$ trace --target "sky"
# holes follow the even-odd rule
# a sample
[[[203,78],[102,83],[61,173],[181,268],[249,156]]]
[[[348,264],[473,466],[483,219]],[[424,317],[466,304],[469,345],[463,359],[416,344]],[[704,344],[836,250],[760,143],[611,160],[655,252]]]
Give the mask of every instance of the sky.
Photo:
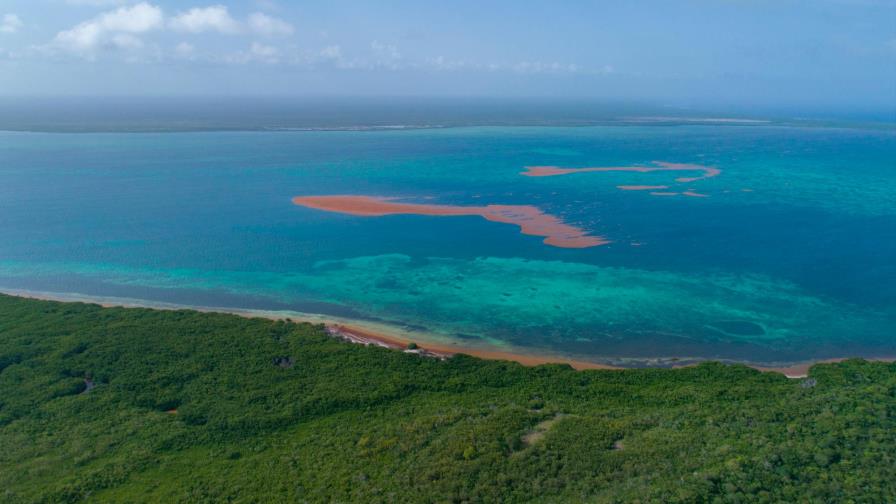
[[[463,0],[443,1],[367,0],[290,1],[284,0],[145,0],[0,0],[0,96],[192,95],[479,96],[589,98],[605,100],[638,100],[680,104],[795,105],[879,108],[896,108],[896,0],[699,0],[589,1]]]

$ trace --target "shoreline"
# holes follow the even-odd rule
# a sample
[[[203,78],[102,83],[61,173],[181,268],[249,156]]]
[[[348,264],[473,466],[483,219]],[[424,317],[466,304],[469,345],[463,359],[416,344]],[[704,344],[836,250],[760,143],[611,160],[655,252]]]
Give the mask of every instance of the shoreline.
[[[163,310],[191,310],[204,313],[218,313],[235,315],[250,318],[261,318],[323,325],[329,335],[355,344],[374,345],[396,350],[442,359],[458,354],[463,354],[488,360],[504,360],[516,362],[525,366],[534,366],[546,364],[567,364],[577,370],[621,370],[639,367],[657,367],[678,368],[691,366],[713,359],[695,358],[655,358],[631,359],[637,366],[626,366],[602,363],[547,353],[537,355],[520,351],[464,346],[435,341],[423,333],[407,330],[381,323],[365,322],[309,313],[274,310],[260,310],[184,305],[128,298],[94,296],[76,293],[62,293],[0,288],[0,294],[29,299],[60,302],[76,302],[94,304],[107,308],[139,308]],[[841,362],[853,357],[841,357],[808,361],[778,366],[738,361],[717,360],[726,364],[742,364],[762,372],[776,372],[793,379],[806,378],[810,367],[816,364]],[[896,357],[861,357],[869,361],[895,362]],[[418,348],[408,349],[409,343],[414,343]]]
[[[409,350],[407,345],[412,342],[361,327],[345,324],[334,324],[326,326],[331,335],[359,344],[374,344],[392,349],[419,353],[438,358],[447,358],[457,354],[464,354],[488,360],[505,360],[517,362],[526,366],[532,366],[557,363],[568,364],[577,370],[592,369],[619,370],[627,368],[622,367],[561,357],[539,356],[506,351],[479,349],[467,347],[455,347],[445,344],[412,341],[419,349]]]

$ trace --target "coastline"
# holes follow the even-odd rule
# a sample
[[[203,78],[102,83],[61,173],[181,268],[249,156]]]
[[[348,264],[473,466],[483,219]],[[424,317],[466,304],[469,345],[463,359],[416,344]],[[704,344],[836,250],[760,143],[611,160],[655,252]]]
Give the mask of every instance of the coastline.
[[[578,370],[591,369],[620,370],[624,367],[546,355],[540,356],[506,351],[481,349],[426,342],[414,342],[420,350],[407,350],[407,346],[411,341],[358,326],[343,324],[327,325],[327,329],[330,334],[359,344],[374,344],[397,350],[401,350],[427,354],[433,357],[446,358],[456,354],[464,354],[488,360],[505,360],[514,361],[527,366],[558,363],[567,364]]]
[[[412,331],[380,323],[358,321],[302,312],[259,310],[183,305],[149,301],[137,299],[94,296],[75,293],[59,293],[0,288],[0,294],[36,300],[97,304],[105,308],[142,308],[164,310],[190,310],[207,313],[224,313],[250,318],[262,318],[323,325],[330,335],[356,344],[373,345],[438,358],[447,358],[457,354],[463,354],[489,360],[504,360],[517,362],[525,366],[534,366],[546,364],[566,364],[578,370],[622,370],[630,367],[577,359],[571,357],[546,353],[534,354],[516,350],[502,350],[494,348],[479,348],[471,346],[433,341],[434,337],[417,331]],[[815,364],[841,362],[851,357],[814,360],[780,366],[756,364],[748,362],[720,361],[729,364],[742,364],[762,372],[774,372],[795,379],[808,377],[809,368]],[[709,359],[657,359],[639,359],[643,367],[667,367],[676,368],[692,366]],[[896,361],[896,357],[868,357],[864,360],[890,362]],[[407,348],[410,343],[416,344],[415,350]]]

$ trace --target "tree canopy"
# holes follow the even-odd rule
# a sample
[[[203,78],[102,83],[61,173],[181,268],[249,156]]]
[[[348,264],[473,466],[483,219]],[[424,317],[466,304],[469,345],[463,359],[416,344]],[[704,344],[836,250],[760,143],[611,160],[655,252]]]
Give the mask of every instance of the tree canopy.
[[[512,362],[483,360],[460,355],[443,361],[383,348],[349,344],[329,336],[321,326],[191,311],[109,308],[79,303],[61,303],[0,296],[0,502],[15,502],[795,502],[893,502],[896,495],[896,365],[855,360],[813,366],[808,380],[795,380],[741,366],[709,362],[689,368],[576,371],[565,365],[523,366]]]

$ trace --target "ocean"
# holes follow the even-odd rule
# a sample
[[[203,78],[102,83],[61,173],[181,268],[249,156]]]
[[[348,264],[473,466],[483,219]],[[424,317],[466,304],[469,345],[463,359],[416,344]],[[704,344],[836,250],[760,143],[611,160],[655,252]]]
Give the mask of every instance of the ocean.
[[[570,356],[587,360],[637,364],[664,359],[720,359],[760,363],[785,363],[833,357],[896,355],[896,128],[888,124],[671,118],[655,114],[593,121],[495,121],[394,123],[403,116],[354,126],[344,115],[328,124],[255,121],[242,132],[238,126],[126,127],[119,122],[79,129],[74,121],[52,131],[0,131],[0,289],[117,297],[185,305],[304,312],[378,323],[419,332],[420,337],[468,346]],[[303,204],[309,197],[366,196],[319,205]],[[552,167],[546,176],[531,176],[533,167]],[[559,224],[563,238],[549,239]],[[29,123],[19,129],[45,129]],[[520,225],[538,228],[522,234]]]

